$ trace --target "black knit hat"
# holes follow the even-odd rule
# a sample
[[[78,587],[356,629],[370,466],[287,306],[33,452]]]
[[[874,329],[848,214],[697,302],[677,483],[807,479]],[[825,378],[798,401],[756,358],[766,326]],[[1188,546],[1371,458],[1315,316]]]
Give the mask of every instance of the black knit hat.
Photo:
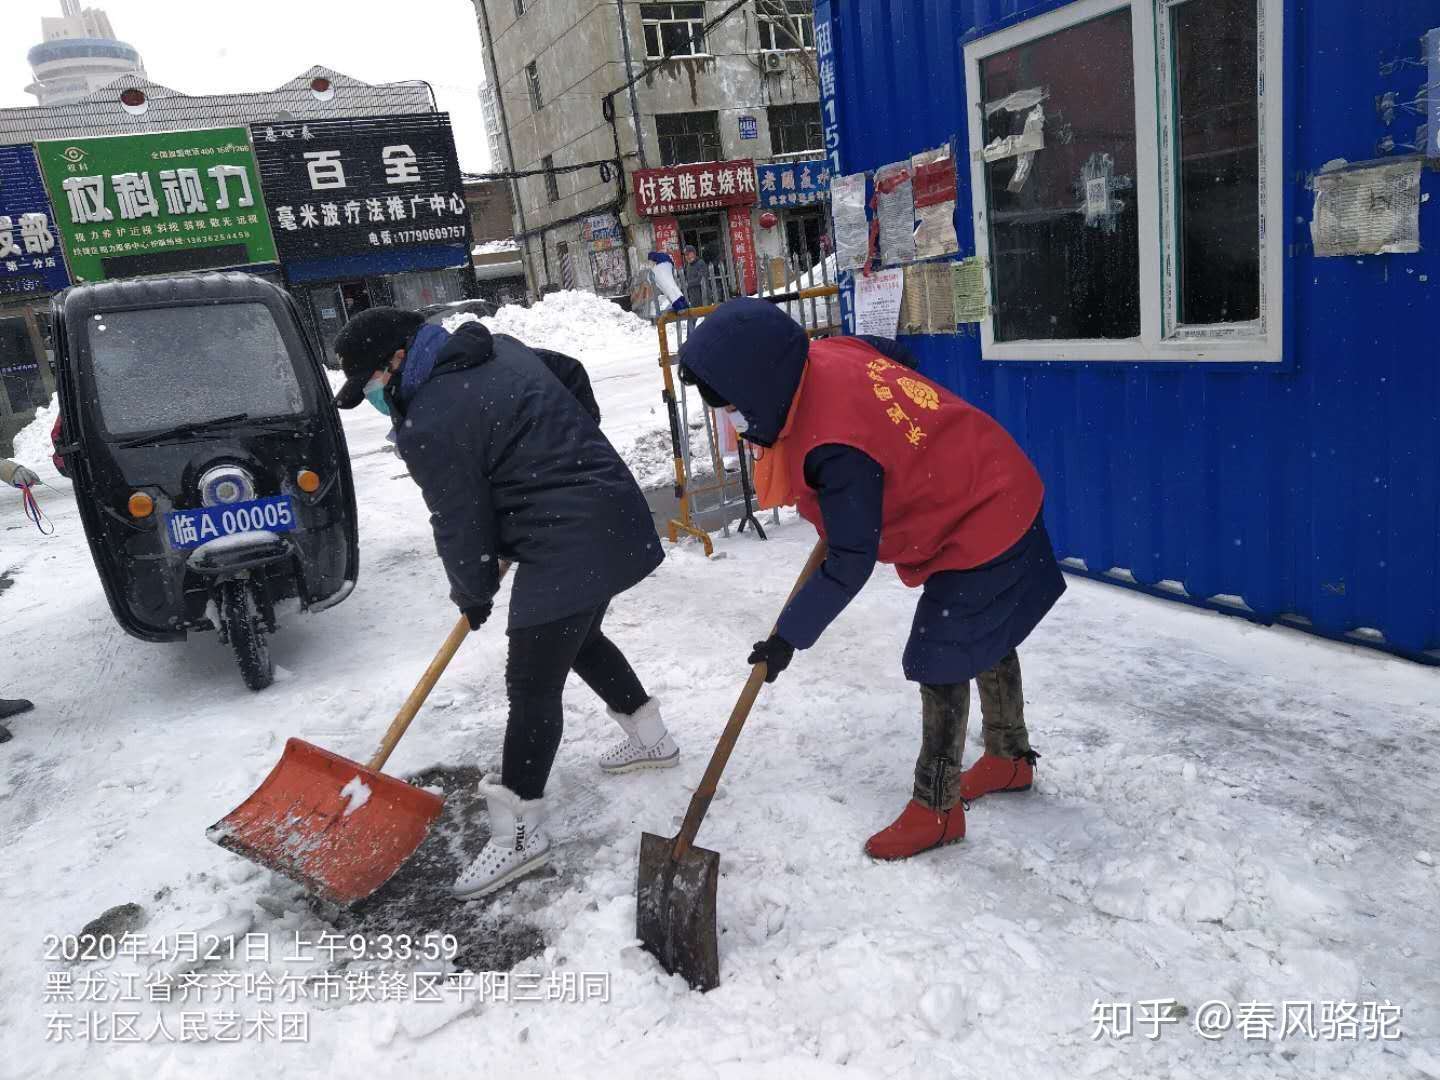
[[[341,329],[333,344],[346,380],[334,399],[340,409],[354,408],[364,400],[365,386],[373,375],[387,364],[395,352],[405,348],[426,320],[419,313],[392,307],[374,307],[357,314]]]

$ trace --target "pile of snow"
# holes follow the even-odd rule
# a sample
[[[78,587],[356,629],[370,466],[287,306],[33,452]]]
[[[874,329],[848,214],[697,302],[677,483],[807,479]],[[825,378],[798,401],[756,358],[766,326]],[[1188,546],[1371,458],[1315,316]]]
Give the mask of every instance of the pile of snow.
[[[12,458],[34,471],[46,484],[57,483],[69,483],[54,469],[51,459],[53,448],[51,440],[51,431],[59,412],[58,398],[54,394],[45,408],[37,410],[34,419],[13,438],[14,451]]]
[[[473,246],[472,251],[472,256],[481,256],[512,252],[518,252],[518,244],[514,239],[486,241]]]
[[[654,327],[632,313],[626,312],[613,302],[588,291],[568,290],[550,294],[529,308],[513,305],[502,307],[495,316],[482,320],[492,332],[508,334],[533,347],[549,348],[585,359],[658,347]]]

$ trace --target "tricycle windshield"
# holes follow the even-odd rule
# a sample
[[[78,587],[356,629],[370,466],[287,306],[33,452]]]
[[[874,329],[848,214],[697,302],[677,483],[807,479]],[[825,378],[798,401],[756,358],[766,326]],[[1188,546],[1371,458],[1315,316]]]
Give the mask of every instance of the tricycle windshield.
[[[106,312],[86,320],[94,393],[104,428],[112,437],[148,432],[183,424],[201,424],[243,414],[254,419],[302,415],[305,410],[305,397],[292,355],[270,308],[261,303],[244,302],[196,306],[178,306]]]

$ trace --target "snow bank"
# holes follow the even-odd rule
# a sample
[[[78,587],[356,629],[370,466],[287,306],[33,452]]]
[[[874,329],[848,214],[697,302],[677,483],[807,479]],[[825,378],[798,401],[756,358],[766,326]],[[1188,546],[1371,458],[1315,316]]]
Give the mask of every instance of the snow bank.
[[[14,459],[35,468],[34,462],[49,458],[52,452],[50,433],[56,418],[59,414],[58,397],[53,395],[45,408],[38,410],[32,421],[14,437]]]
[[[513,305],[502,307],[495,316],[482,320],[492,332],[508,334],[533,347],[548,348],[574,355],[583,360],[597,359],[611,354],[645,348],[657,349],[655,329],[642,319],[608,300],[586,291],[568,290],[550,294],[529,308]]]
[[[30,468],[48,485],[68,483],[53,466],[51,459],[53,449],[50,433],[59,412],[58,398],[54,394],[45,409],[38,409],[32,422],[15,435],[13,459]]]
[[[472,255],[479,256],[512,252],[518,252],[519,248],[516,241],[512,239],[486,241],[473,246]]]

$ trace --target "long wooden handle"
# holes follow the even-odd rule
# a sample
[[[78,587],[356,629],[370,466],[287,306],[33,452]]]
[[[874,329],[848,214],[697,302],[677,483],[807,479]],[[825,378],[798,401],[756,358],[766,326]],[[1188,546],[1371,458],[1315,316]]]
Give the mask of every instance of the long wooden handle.
[[[380,771],[423,704],[439,678],[470,632],[468,619],[462,614],[414,689],[413,689],[385,734],[378,750],[367,766],[372,771]]]
[[[387,730],[377,751],[368,764],[367,769],[377,772],[381,770],[444,671],[470,632],[468,618],[462,614],[417,684],[405,701],[395,719]],[[511,565],[502,561],[498,580],[503,581]]]
[[[754,665],[713,753],[705,773],[691,800],[683,823],[672,850],[672,857],[677,860],[683,857],[692,845],[707,812],[729,758],[768,673],[767,664],[761,662]],[[826,558],[827,544],[822,538],[815,545],[786,601],[786,607]]]

